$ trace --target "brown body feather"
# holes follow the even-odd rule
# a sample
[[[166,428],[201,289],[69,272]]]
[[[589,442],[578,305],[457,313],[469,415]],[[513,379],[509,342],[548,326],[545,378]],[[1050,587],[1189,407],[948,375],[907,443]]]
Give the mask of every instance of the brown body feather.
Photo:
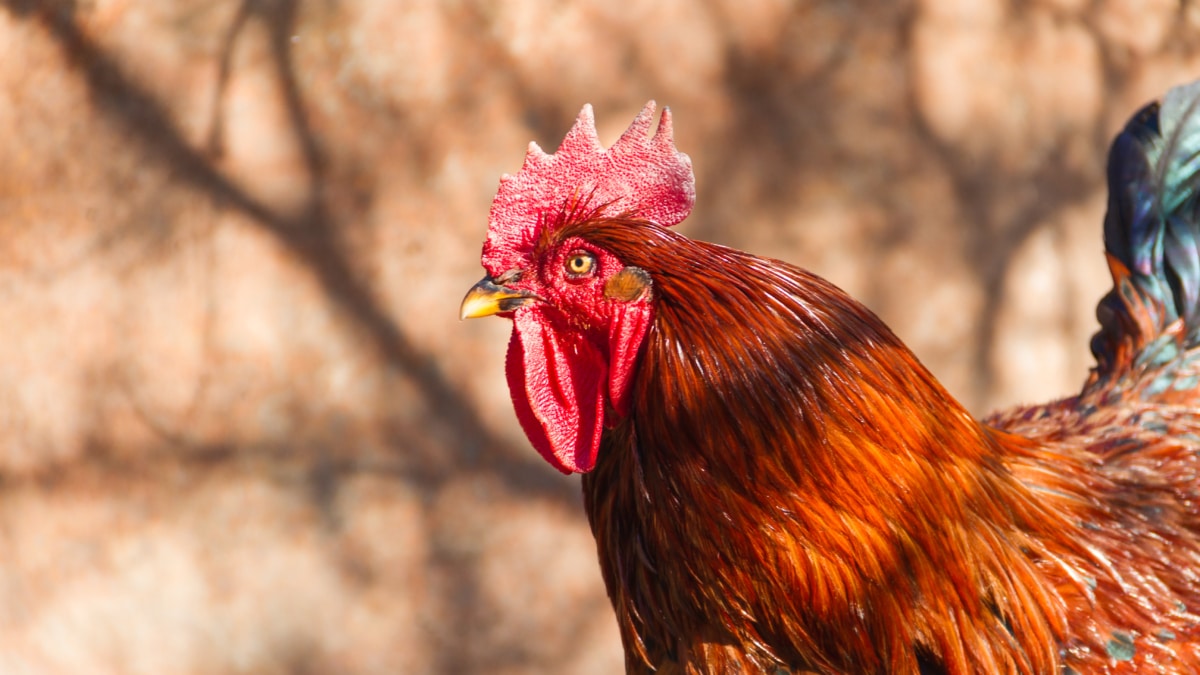
[[[1154,366],[1133,363],[1141,345],[1130,343],[1111,377],[1096,377],[1079,397],[974,421],[877,317],[833,285],[793,266],[687,238],[651,223],[619,218],[586,220],[555,231],[555,241],[577,236],[650,273],[656,312],[635,374],[632,412],[604,432],[598,464],[583,480],[586,506],[632,673],[1049,673],[1196,672],[1200,667],[1200,535],[1199,422],[1190,390],[1147,386],[1160,375]],[[1132,296],[1123,299],[1131,316],[1141,312]],[[1143,339],[1163,333],[1150,326]]]

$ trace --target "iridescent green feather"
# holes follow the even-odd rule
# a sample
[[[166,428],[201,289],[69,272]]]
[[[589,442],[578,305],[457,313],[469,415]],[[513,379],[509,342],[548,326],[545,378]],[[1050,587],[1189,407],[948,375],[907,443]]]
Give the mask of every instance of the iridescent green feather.
[[[1163,339],[1162,332],[1179,318],[1184,321],[1185,349],[1200,343],[1200,217],[1197,197],[1200,186],[1200,81],[1171,90],[1162,101],[1145,107],[1130,120],[1111,148],[1108,167],[1109,201],[1104,228],[1106,251],[1130,271],[1127,279],[1118,278],[1113,290],[1102,300],[1096,311],[1103,328],[1093,339],[1092,350],[1098,361],[1098,373],[1103,377],[1125,366],[1158,365],[1177,357],[1179,345],[1175,339]],[[1132,341],[1137,355],[1134,363],[1118,363],[1117,352],[1122,343]]]

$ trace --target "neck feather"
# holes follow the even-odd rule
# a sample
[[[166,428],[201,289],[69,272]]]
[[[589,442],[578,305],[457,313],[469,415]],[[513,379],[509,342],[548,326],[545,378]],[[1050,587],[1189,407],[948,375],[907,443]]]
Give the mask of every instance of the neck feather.
[[[656,317],[642,352],[631,415],[606,433],[596,472],[585,476],[585,499],[628,650],[647,661],[730,658],[720,645],[750,645],[738,665],[764,669],[776,664],[860,671],[917,672],[924,654],[958,672],[1049,671],[1056,658],[1049,646],[1009,656],[989,647],[1017,639],[1050,646],[1063,623],[1034,567],[1019,550],[1023,531],[1045,516],[999,460],[1009,440],[976,423],[876,316],[831,284],[796,267],[692,240],[655,226],[589,226],[586,236],[653,277]],[[956,618],[952,626],[924,614],[933,607]]]

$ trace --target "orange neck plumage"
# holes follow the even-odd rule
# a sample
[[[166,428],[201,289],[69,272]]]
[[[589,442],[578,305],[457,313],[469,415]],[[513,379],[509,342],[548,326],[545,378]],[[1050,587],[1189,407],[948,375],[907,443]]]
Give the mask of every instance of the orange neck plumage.
[[[657,315],[642,352],[630,418],[605,434],[596,470],[584,478],[587,508],[627,648],[648,662],[705,663],[708,672],[723,672],[718,663],[765,671],[781,666],[869,672],[916,672],[924,657],[964,672],[1048,671],[1058,658],[1052,646],[1063,631],[1063,619],[1033,563],[1019,553],[1023,534],[1056,517],[1041,512],[1000,462],[1001,445],[1020,441],[994,434],[975,422],[877,318],[834,286],[797,268],[686,238],[654,225],[589,223],[573,226],[581,235],[652,274]],[[1015,640],[1043,647],[1016,651],[988,648]],[[953,625],[930,616],[954,616]]]

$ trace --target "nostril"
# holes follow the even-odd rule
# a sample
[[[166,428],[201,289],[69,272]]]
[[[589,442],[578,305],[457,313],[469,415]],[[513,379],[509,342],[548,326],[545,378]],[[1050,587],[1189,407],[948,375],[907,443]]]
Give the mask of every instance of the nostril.
[[[498,277],[494,279],[494,283],[501,285],[518,282],[521,279],[523,272],[520,268],[514,268],[505,272]]]

